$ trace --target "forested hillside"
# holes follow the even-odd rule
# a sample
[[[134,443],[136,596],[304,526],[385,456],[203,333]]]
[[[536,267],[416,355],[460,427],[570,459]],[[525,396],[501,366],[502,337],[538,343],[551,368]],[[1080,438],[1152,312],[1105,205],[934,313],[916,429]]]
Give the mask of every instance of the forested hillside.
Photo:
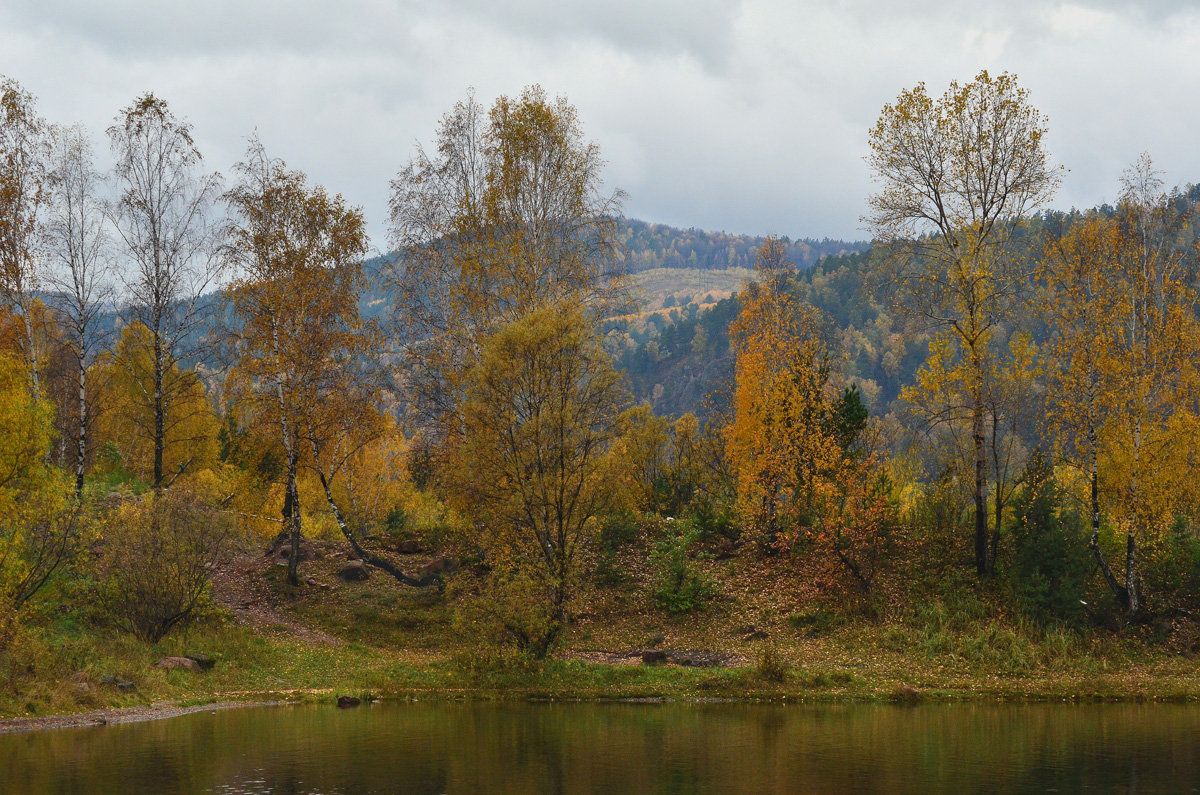
[[[754,267],[757,251],[764,241],[765,237],[690,229],[686,230],[632,219],[622,219],[618,236],[623,258],[632,271],[637,272],[658,268],[696,268],[708,270],[739,268],[750,269]],[[866,250],[868,244],[864,242],[850,242],[826,238],[821,240],[807,239],[793,240],[785,236],[779,238],[785,243],[788,259],[802,268],[811,265],[823,257]]]
[[[913,383],[917,369],[924,362],[930,337],[921,317],[896,317],[887,299],[892,286],[869,248],[849,243],[850,253],[829,254],[810,266],[793,257],[794,246],[788,245],[786,257],[794,272],[789,276],[790,291],[822,312],[821,329],[834,351],[832,367],[841,380],[858,385],[873,414],[886,414],[901,407],[895,404],[904,385]],[[738,298],[733,296],[704,309],[697,305],[682,305],[643,319],[606,322],[605,330],[638,399],[652,405],[657,412],[676,415],[691,411],[704,416],[714,405],[706,397],[727,400],[734,368],[728,342],[728,328],[738,310]],[[1176,215],[1172,245],[1192,273],[1196,275],[1196,242],[1200,237],[1200,185],[1190,184],[1170,192],[1171,211]],[[1087,214],[1112,217],[1115,209],[1107,205],[1084,211],[1040,213],[1021,231],[1017,245],[1025,257],[1036,258],[1046,239],[1060,237]],[[1025,324],[1031,329],[1035,345],[1045,342],[1046,329],[1040,318],[1031,316],[1010,318],[1006,330]],[[1044,285],[1032,280],[1025,287],[1033,297]]]

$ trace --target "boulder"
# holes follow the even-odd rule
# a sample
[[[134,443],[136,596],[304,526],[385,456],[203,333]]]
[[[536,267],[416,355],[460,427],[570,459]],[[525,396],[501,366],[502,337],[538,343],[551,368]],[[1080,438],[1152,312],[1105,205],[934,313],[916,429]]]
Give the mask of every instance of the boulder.
[[[421,543],[419,539],[406,539],[399,542],[396,546],[397,553],[402,554],[418,554],[424,551]]]
[[[447,574],[452,573],[457,570],[458,566],[457,561],[453,558],[446,556],[442,556],[433,560],[419,569],[418,576],[423,578],[435,574]]]
[[[358,582],[367,580],[369,576],[369,572],[361,560],[349,561],[343,568],[342,566],[337,575],[339,579],[345,582]]]
[[[167,670],[172,670],[181,669],[199,673],[202,670],[200,665],[197,661],[187,657],[180,657],[168,656],[161,659],[154,663],[152,667]]]
[[[323,555],[322,550],[312,542],[302,538],[298,546],[299,552],[299,562],[303,562],[321,559]],[[292,549],[290,541],[285,539],[269,551],[268,555],[274,558],[276,563],[280,565],[286,565],[290,557]]]
[[[351,708],[359,706],[362,702],[359,698],[351,696],[338,696],[337,703],[338,708],[343,709]]]

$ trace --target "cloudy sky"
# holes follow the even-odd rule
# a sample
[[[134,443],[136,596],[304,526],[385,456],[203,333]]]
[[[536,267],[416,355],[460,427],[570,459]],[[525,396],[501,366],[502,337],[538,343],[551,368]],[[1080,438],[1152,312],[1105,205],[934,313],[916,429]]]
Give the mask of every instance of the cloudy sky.
[[[1089,206],[1114,196],[1120,172],[1142,151],[1150,151],[1169,184],[1200,182],[1200,3],[1186,0],[966,3],[871,0],[746,0],[585,0],[340,0],[333,2],[266,0],[0,0],[0,73],[15,78],[38,97],[41,112],[53,122],[84,122],[99,144],[116,111],[142,91],[153,90],[191,121],[210,167],[227,171],[256,127],[270,151],[365,209],[376,246],[385,247],[387,180],[410,158],[416,141],[430,142],[438,119],[471,85],[484,103],[535,82],[573,102],[608,161],[607,184],[628,190],[627,215],[686,227],[816,237],[864,238],[859,219],[871,184],[863,160],[868,129],[884,103],[921,80],[937,94],[953,79],[968,80],[981,69],[1016,72],[1050,122],[1049,150],[1069,171],[1056,206]]]

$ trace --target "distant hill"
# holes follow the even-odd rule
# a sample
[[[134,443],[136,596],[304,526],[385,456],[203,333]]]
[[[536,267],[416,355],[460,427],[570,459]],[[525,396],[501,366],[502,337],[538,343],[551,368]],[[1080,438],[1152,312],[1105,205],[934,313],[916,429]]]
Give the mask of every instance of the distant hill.
[[[629,269],[635,273],[658,268],[676,268],[718,270],[754,267],[757,249],[765,242],[765,237],[679,228],[632,219],[622,219],[619,236]],[[826,238],[822,240],[809,239],[791,240],[784,235],[783,239],[787,244],[786,257],[800,268],[807,268],[826,256],[860,252],[869,249],[870,243],[862,241],[850,242]]]

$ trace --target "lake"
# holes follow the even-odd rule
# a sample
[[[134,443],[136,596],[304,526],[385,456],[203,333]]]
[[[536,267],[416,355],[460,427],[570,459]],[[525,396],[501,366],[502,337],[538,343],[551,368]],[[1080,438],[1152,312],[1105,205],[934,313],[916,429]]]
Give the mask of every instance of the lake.
[[[885,705],[626,704],[567,703],[471,704],[425,702],[373,704],[350,710],[315,705],[236,709],[144,723],[0,735],[0,793],[386,793],[563,792],[568,793],[985,792],[1006,791],[1187,792],[1200,790],[1200,705],[1171,704]]]

